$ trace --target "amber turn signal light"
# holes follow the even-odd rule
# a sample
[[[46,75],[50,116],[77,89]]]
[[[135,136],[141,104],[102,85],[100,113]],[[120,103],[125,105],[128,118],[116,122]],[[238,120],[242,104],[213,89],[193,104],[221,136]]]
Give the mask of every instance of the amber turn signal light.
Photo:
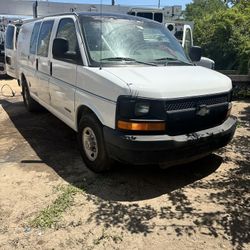
[[[140,131],[164,131],[166,127],[165,123],[163,122],[132,122],[122,121],[118,121],[118,128],[123,130]]]

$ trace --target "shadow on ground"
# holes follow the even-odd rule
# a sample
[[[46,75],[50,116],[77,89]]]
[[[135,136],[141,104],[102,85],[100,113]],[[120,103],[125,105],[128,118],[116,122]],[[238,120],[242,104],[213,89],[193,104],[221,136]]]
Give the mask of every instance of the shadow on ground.
[[[194,163],[180,166],[166,170],[159,169],[158,166],[136,166],[117,164],[111,172],[101,175],[97,175],[88,170],[83,163],[78,150],[75,132],[51,114],[47,112],[42,112],[34,114],[28,113],[23,106],[22,102],[13,102],[6,101],[0,101],[0,103],[17,129],[39,157],[39,159],[34,159],[28,155],[23,147],[18,146],[9,155],[8,161],[18,161],[22,163],[24,168],[31,168],[36,171],[36,165],[42,162],[46,164],[56,172],[60,176],[68,182],[77,186],[84,182],[84,186],[87,192],[105,200],[114,201],[135,201],[153,198],[180,188],[204,177],[214,172],[220,165],[222,160],[220,156],[213,155],[204,159]]]
[[[115,227],[125,229],[132,233],[142,234],[146,235],[152,232],[156,227],[160,230],[166,230],[170,227],[174,228],[177,236],[186,234],[191,235],[205,227],[206,233],[214,237],[222,236],[231,241],[235,249],[242,249],[244,244],[248,244],[250,239],[249,214],[249,206],[250,202],[248,194],[249,190],[249,136],[236,137],[232,143],[242,154],[245,160],[236,160],[232,163],[238,166],[227,171],[224,175],[204,181],[203,178],[215,172],[222,162],[222,156],[212,155],[194,163],[167,169],[163,171],[154,166],[135,167],[117,164],[116,168],[110,173],[103,175],[96,175],[86,169],[80,158],[76,143],[76,137],[74,132],[51,114],[47,113],[30,114],[26,112],[21,102],[1,100],[0,103],[17,129],[37,154],[41,160],[34,159],[24,154],[22,148],[17,147],[13,154],[8,157],[10,161],[22,161],[22,166],[28,170],[36,170],[36,163],[38,164],[37,171],[41,171],[39,163],[44,162],[66,181],[76,186],[83,186],[89,200],[96,204],[97,209],[90,214],[89,220],[107,227]],[[223,211],[204,212],[196,208],[184,190],[189,183],[191,188],[209,190],[205,202],[217,204],[224,207]],[[171,205],[161,204],[160,210],[149,205],[140,206],[134,202],[157,197],[166,194],[166,204],[170,201]],[[249,123],[249,107],[243,113],[242,120]],[[150,221],[155,218],[161,219],[164,225],[156,225]],[[179,223],[171,224],[165,223],[174,218]],[[181,225],[184,219],[189,221],[188,225]],[[130,201],[130,204],[124,204],[119,201]],[[195,197],[196,201],[202,197]],[[43,171],[48,171],[44,167]]]

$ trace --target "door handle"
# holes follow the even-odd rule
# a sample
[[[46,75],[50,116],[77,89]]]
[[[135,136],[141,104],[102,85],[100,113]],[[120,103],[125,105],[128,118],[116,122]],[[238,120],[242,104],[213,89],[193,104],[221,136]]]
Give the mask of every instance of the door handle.
[[[50,74],[52,77],[52,62],[49,63],[50,67]]]
[[[38,58],[36,58],[36,70],[38,70]]]

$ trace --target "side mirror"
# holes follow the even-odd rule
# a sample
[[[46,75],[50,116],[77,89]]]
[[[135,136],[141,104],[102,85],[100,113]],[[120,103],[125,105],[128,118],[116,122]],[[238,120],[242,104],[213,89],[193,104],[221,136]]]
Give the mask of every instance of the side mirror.
[[[194,62],[197,62],[201,60],[202,51],[201,47],[196,46],[192,46],[190,49],[189,54],[190,59]]]
[[[52,53],[54,58],[63,58],[65,54],[69,49],[69,45],[67,40],[62,38],[55,38],[53,42]]]

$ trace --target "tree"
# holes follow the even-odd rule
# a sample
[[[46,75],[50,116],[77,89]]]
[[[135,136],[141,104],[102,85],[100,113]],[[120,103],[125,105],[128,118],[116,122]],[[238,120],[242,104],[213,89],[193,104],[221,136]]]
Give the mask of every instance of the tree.
[[[193,0],[193,2],[189,4],[186,5],[185,16],[187,20],[194,21],[203,17],[204,15],[213,13],[222,9],[226,9],[227,7],[226,2],[225,4],[224,0]]]
[[[195,44],[201,46],[204,50],[204,54],[215,61],[217,69],[239,69],[240,72],[247,73],[249,65],[250,55],[250,1],[240,0],[242,1],[236,3],[230,8],[225,6],[217,9],[210,9],[210,12],[204,10],[202,15],[193,14],[196,12],[191,12],[194,17],[195,24],[194,37]],[[199,2],[205,2],[208,0],[196,0]],[[188,12],[191,9],[187,9]],[[200,5],[198,5],[199,9]]]

